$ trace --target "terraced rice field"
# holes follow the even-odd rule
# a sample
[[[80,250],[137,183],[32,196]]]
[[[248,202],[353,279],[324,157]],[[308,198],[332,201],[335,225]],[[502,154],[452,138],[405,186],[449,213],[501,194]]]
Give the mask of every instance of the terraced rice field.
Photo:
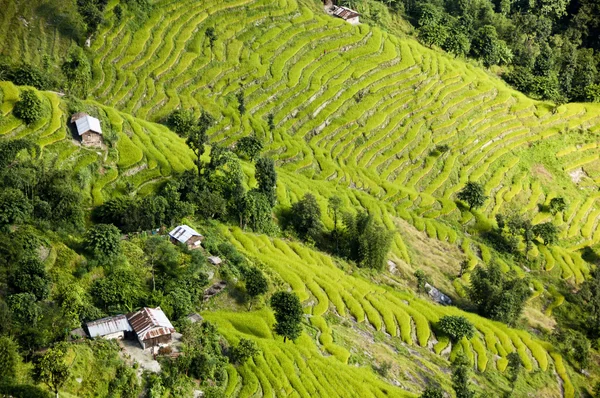
[[[437,354],[450,352],[450,358],[462,350],[470,359],[477,375],[484,376],[488,372],[505,372],[507,353],[517,352],[528,372],[557,370],[565,389],[565,396],[574,396],[573,387],[567,371],[561,373],[562,359],[550,344],[539,340],[524,331],[509,328],[505,325],[471,314],[466,314],[455,308],[438,306],[417,298],[411,293],[375,285],[358,275],[349,275],[340,269],[333,258],[299,244],[252,234],[234,228],[222,230],[228,239],[252,259],[262,264],[267,271],[291,286],[304,303],[306,316],[316,332],[316,343],[304,336],[296,343],[283,344],[282,339],[271,335],[272,315],[264,310],[248,313],[206,312],[205,316],[219,324],[228,339],[235,341],[241,337],[251,337],[258,342],[263,352],[259,358],[239,369],[229,368],[230,383],[226,389],[246,397],[255,394],[285,396],[293,391],[300,396],[352,396],[351,392],[369,388],[359,396],[380,396],[385,389],[386,395],[403,396],[404,392],[368,379],[369,370],[348,365],[350,356],[357,353],[357,349],[338,345],[331,327],[324,317],[333,314],[347,320],[355,327],[361,326],[371,333],[381,332],[400,344]],[[453,347],[445,338],[437,339],[433,326],[443,315],[465,315],[475,325],[477,332],[474,337]],[[309,380],[314,376],[328,378],[331,371],[336,374],[336,383],[342,383],[331,391],[323,390],[324,386]],[[406,391],[418,392],[420,388],[416,380],[425,376],[416,372],[411,377],[400,381]],[[307,378],[303,388],[296,389],[299,378]],[[426,377],[436,377],[434,372]]]
[[[569,204],[563,215],[561,237],[566,250],[560,255],[566,262],[564,277],[578,282],[589,271],[576,250],[600,242],[600,233],[595,233],[600,217],[600,206],[590,188],[598,186],[600,150],[595,143],[600,127],[600,106],[592,104],[569,104],[553,112],[553,104],[533,101],[508,88],[500,80],[481,69],[430,50],[409,39],[400,39],[368,25],[352,26],[324,14],[314,3],[306,1],[237,0],[221,2],[158,2],[146,24],[132,31],[127,19],[118,24],[112,17],[93,43],[93,98],[143,119],[159,121],[178,107],[210,110],[219,120],[212,133],[213,140],[229,144],[254,131],[268,142],[268,151],[286,172],[364,192],[389,205],[390,213],[406,217],[416,226],[441,239],[450,239],[442,220],[453,219],[467,225],[475,220],[469,215],[461,217],[453,196],[469,180],[482,182],[489,197],[480,214],[490,219],[497,213],[512,208],[534,215],[534,222],[548,221],[552,216],[538,212],[538,204],[547,203],[554,196],[564,196]],[[242,89],[248,112],[240,118],[235,94]],[[211,50],[204,31],[214,26],[218,39]],[[448,145],[449,151],[438,154],[431,152],[437,145]],[[267,115],[273,115],[276,128],[269,132]],[[581,173],[577,183],[573,172]],[[582,144],[563,145],[568,141]]]

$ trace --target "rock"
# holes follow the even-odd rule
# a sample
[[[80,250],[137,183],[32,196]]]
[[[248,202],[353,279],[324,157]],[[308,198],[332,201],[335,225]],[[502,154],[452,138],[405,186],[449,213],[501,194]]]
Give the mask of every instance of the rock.
[[[425,283],[425,288],[431,298],[436,302],[440,304],[446,305],[450,305],[452,304],[452,300],[447,296],[441,292],[436,288],[432,286],[428,283]]]

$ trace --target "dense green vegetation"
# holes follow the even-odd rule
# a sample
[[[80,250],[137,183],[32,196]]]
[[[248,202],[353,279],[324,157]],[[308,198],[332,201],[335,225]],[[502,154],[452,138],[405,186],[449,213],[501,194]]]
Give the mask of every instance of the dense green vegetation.
[[[352,26],[324,14],[321,3],[308,0],[254,1],[51,1],[35,6],[2,0],[0,89],[0,361],[9,365],[0,379],[0,392],[17,396],[135,396],[168,397],[191,396],[197,388],[209,396],[439,396],[443,391],[460,396],[584,396],[597,393],[600,291],[598,265],[599,106],[565,101],[592,101],[597,80],[594,33],[593,2],[510,3],[472,2],[389,2],[393,14],[381,4],[366,0],[365,24]],[[164,347],[159,353],[161,373],[142,372],[109,341],[77,339],[69,332],[89,320],[159,304],[182,335],[179,356]],[[405,28],[400,15],[417,25],[419,40],[453,54],[475,56],[485,66],[503,64],[504,77],[526,93],[555,102],[537,102],[513,90],[481,68],[395,34]],[[79,145],[69,115],[83,111],[101,119],[105,146],[96,149]],[[170,243],[163,232],[184,222],[204,234],[203,252]],[[437,305],[429,296],[427,284],[434,285],[452,298],[454,306]],[[208,285],[223,280],[226,292],[203,301]],[[205,322],[190,324],[186,315],[201,312]],[[205,261],[210,254],[225,260],[218,268]]]

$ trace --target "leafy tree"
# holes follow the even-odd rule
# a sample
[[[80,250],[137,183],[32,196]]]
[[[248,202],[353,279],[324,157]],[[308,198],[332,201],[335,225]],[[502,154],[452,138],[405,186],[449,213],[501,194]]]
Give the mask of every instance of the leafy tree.
[[[344,213],[343,220],[345,230],[342,236],[343,238],[342,252],[349,258],[357,262],[359,266],[381,270],[385,267],[385,262],[391,243],[392,234],[386,228],[375,221],[372,215],[364,211],[359,211],[356,216],[350,213]]]
[[[87,32],[89,36],[96,32],[98,28],[103,21],[103,17],[102,13],[106,4],[102,1],[96,0],[77,0],[77,9],[80,15],[81,15],[87,26]]]
[[[558,231],[555,225],[551,222],[541,223],[533,226],[532,231],[535,236],[539,236],[543,241],[545,245],[554,244],[558,238]]]
[[[66,86],[68,91],[74,95],[85,99],[87,97],[90,83],[92,78],[91,73],[91,67],[89,61],[80,47],[74,47],[61,67],[67,81]]]
[[[22,191],[15,189],[9,188],[7,189],[3,189],[0,193],[0,226],[14,224],[18,224],[26,222],[31,215],[33,208],[29,200],[25,196]]]
[[[193,112],[190,110],[176,109],[170,114],[166,120],[166,124],[176,133],[180,136],[187,137],[190,132],[196,127],[196,121],[195,123]]]
[[[444,398],[444,391],[440,388],[438,387],[428,386],[423,392],[420,396],[420,398]]]
[[[116,257],[120,252],[120,245],[121,235],[118,228],[111,224],[98,224],[91,227],[86,233],[84,239],[84,244],[86,249],[97,258],[106,259],[110,259]]]
[[[483,186],[475,182],[468,182],[465,186],[457,195],[458,199],[465,201],[469,205],[469,209],[477,208],[482,206],[487,198],[484,193]]]
[[[475,330],[473,326],[465,317],[461,316],[445,316],[440,319],[438,324],[438,328],[445,334],[449,336],[451,340],[455,343],[459,341],[463,338],[469,339],[473,337]]]
[[[208,142],[207,130],[213,125],[215,121],[211,115],[204,111],[203,110],[198,121],[197,127],[190,130],[186,143],[192,150],[196,156],[196,160],[198,171],[198,176],[201,177],[202,165],[201,157],[205,151],[205,146]]]
[[[456,398],[473,398],[475,395],[474,391],[469,388],[470,365],[467,359],[463,355],[459,355],[452,364],[452,385],[456,395]]]
[[[600,269],[597,267],[591,271],[590,276],[582,285],[580,292],[580,296],[584,299],[585,316],[584,320],[590,335],[596,338],[600,337]]]
[[[271,306],[275,313],[276,324],[275,325],[275,333],[284,337],[284,344],[289,339],[293,341],[297,339],[302,334],[302,327],[301,323],[303,314],[302,306],[300,300],[296,294],[292,292],[281,291],[274,293],[271,299]]]
[[[568,360],[572,362],[574,366],[578,366],[582,370],[588,367],[591,345],[589,340],[583,334],[576,330],[558,328],[554,331],[553,336],[554,340]]]
[[[0,142],[0,172],[4,171],[8,166],[14,163],[19,152],[25,149],[39,153],[40,147],[28,140],[24,139],[15,139],[13,140],[8,140]]]
[[[526,300],[531,294],[527,280],[518,278],[514,276],[509,276],[501,271],[500,267],[495,263],[490,263],[487,268],[479,266],[475,268],[470,278],[471,283],[468,292],[470,298],[477,307],[480,314],[486,317],[504,322],[510,324],[514,323],[519,317],[523,309]]]
[[[549,204],[549,208],[550,212],[554,215],[565,210],[566,208],[566,203],[563,197],[556,197],[552,198]]]
[[[36,91],[29,89],[22,91],[19,102],[18,100],[13,108],[13,112],[16,117],[22,120],[29,125],[34,123],[44,117],[44,108],[42,102],[35,92]]]
[[[35,326],[41,317],[41,311],[36,302],[36,297],[30,293],[19,293],[8,296],[7,301],[8,306],[12,314],[14,320],[22,325]]]
[[[165,309],[168,309],[169,314],[174,320],[178,320],[186,316],[191,313],[194,309],[192,298],[191,294],[186,290],[182,288],[176,288],[169,292],[166,298]]]
[[[257,344],[252,340],[244,338],[241,338],[237,346],[233,347],[232,352],[232,358],[233,362],[239,364],[243,364],[248,360],[260,353],[260,349],[259,349]]]
[[[276,127],[274,121],[274,115],[271,113],[270,113],[267,118],[268,128],[269,126],[269,131],[273,132],[274,131]]]
[[[226,213],[227,207],[227,202],[219,193],[212,191],[208,190],[204,190],[199,193],[197,198],[197,202],[202,204],[198,208],[198,213],[204,217],[212,219],[214,218],[218,219]]]
[[[240,221],[240,225],[244,230],[248,224],[255,232],[265,232],[271,230],[272,226],[271,218],[272,216],[272,208],[266,195],[255,189],[253,189],[242,197],[237,204],[237,210],[239,214]]]
[[[14,68],[10,68],[5,79],[11,81],[15,84],[21,86],[32,86],[39,90],[46,90],[50,88],[51,82],[46,73],[27,63],[24,63]]]
[[[335,242],[335,254],[339,254],[340,249],[339,248],[339,242],[340,234],[338,229],[340,213],[341,212],[342,202],[341,198],[337,196],[333,196],[328,199],[328,206],[327,208],[328,214],[333,215],[334,227],[332,234]]]
[[[445,41],[444,42],[441,47],[446,51],[458,57],[462,57],[466,56],[469,52],[471,47],[471,42],[468,36],[464,33],[462,28],[457,26],[453,26],[449,31]]]
[[[425,292],[426,290],[426,286],[424,286],[428,283],[431,284],[431,280],[430,277],[426,275],[424,271],[420,269],[417,269],[414,273],[414,275],[417,281],[417,290],[421,292]]]
[[[105,309],[114,308],[118,310],[125,310],[130,313],[144,295],[140,279],[136,273],[128,269],[121,268],[114,271],[104,278],[96,280],[92,286],[91,293],[98,305]]]
[[[19,346],[10,336],[0,336],[0,363],[2,363],[2,372],[0,372],[0,385],[5,384],[15,384],[19,373],[19,370],[22,365],[22,359],[19,353]]]
[[[268,290],[268,282],[262,271],[256,267],[252,267],[246,272],[245,279],[245,283],[246,291],[250,299],[248,310],[251,310],[252,302],[259,296],[265,294]]]
[[[271,206],[274,206],[276,202],[276,191],[277,175],[274,162],[272,158],[262,157],[256,161],[255,169],[256,169],[255,175],[258,185],[258,190],[267,197]]]
[[[216,32],[214,28],[212,27],[208,27],[205,31],[205,35],[209,41],[209,45],[211,50],[212,51],[214,47],[214,43],[216,42],[217,38]]]
[[[43,356],[35,363],[34,371],[35,379],[39,382],[46,384],[55,394],[56,398],[58,398],[60,389],[68,379],[70,375],[70,369],[66,362],[67,349],[65,345],[61,344],[47,350]]]
[[[246,109],[245,105],[244,92],[240,90],[236,95],[236,96],[238,103],[238,110],[242,116],[245,114]]]
[[[316,240],[322,229],[322,225],[320,220],[321,214],[321,210],[314,196],[307,192],[302,199],[292,205],[291,212],[291,224],[295,231],[302,240]]]
[[[513,385],[513,389],[520,374],[522,369],[523,364],[520,357],[518,353],[514,352],[510,352],[507,356],[508,363],[507,368],[508,377]]]
[[[49,276],[46,271],[43,263],[36,257],[31,257],[18,262],[9,275],[9,285],[15,293],[30,293],[34,295],[37,300],[43,300],[47,298],[49,294],[51,281]]]
[[[481,27],[474,37],[471,49],[475,56],[481,59],[486,67],[497,64],[505,64],[510,63],[512,56],[511,52],[504,41],[499,38],[495,27],[491,25]]]
[[[250,135],[241,138],[236,144],[236,152],[240,155],[245,155],[248,159],[253,160],[259,155],[263,148],[262,142],[254,135]]]
[[[448,40],[449,34],[447,27],[441,24],[426,24],[428,25],[421,26],[418,30],[419,39],[426,45],[429,47],[435,46],[442,47],[447,40]]]

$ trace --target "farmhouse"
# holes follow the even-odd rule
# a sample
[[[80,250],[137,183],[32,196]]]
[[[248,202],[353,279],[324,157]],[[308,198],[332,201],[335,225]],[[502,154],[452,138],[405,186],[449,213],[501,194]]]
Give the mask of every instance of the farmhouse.
[[[333,6],[332,11],[333,15],[343,19],[347,22],[351,24],[355,25],[359,23],[359,18],[360,14],[357,12],[349,8],[341,6]]]
[[[98,337],[106,339],[124,339],[126,331],[131,333],[132,329],[125,315],[118,315],[116,316],[108,317],[85,323],[88,335],[93,338]]]
[[[81,112],[71,116],[71,123],[75,123],[78,135],[81,137],[82,144],[88,146],[102,146],[102,131],[99,120],[85,113]]]
[[[183,243],[190,249],[196,249],[201,247],[201,241],[205,238],[196,231],[190,227],[186,225],[181,225],[173,229],[169,234],[171,242],[175,244],[179,243]]]
[[[163,345],[168,345],[171,341],[171,335],[176,331],[160,307],[154,308],[147,308],[147,307],[126,316],[139,342],[143,349]]]

